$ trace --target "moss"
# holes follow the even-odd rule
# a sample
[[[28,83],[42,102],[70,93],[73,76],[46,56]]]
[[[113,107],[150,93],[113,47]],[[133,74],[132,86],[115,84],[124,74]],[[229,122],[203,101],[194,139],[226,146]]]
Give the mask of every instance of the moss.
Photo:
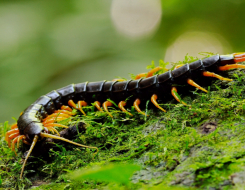
[[[92,105],[84,108],[88,116],[84,117],[80,115],[75,116],[70,123],[84,122],[88,125],[85,133],[80,133],[74,141],[99,148],[99,153],[93,158],[93,149],[84,149],[69,145],[64,146],[59,145],[60,151],[50,151],[48,160],[41,157],[34,161],[29,160],[25,172],[24,180],[18,180],[21,166],[20,162],[22,153],[20,150],[16,156],[9,150],[3,136],[7,128],[7,123],[0,128],[2,136],[0,150],[1,154],[0,165],[1,187],[6,188],[16,188],[29,187],[39,181],[49,183],[35,189],[88,189],[95,188],[120,189],[125,187],[119,183],[115,183],[92,180],[73,181],[66,174],[80,168],[85,168],[98,165],[102,167],[109,163],[138,163],[142,168],[133,175],[131,184],[127,186],[128,189],[149,188],[161,189],[163,187],[171,189],[182,189],[186,187],[191,188],[207,189],[211,187],[219,189],[235,189],[245,182],[233,179],[245,170],[245,142],[244,127],[245,99],[244,86],[245,76],[243,70],[237,70],[222,73],[228,77],[233,78],[234,82],[227,82],[214,80],[212,85],[208,84],[205,88],[209,89],[209,93],[205,94],[199,91],[191,89],[187,94],[183,93],[180,97],[192,107],[176,103],[174,99],[160,104],[167,110],[167,114],[150,107],[146,110],[150,116],[146,118],[132,110],[134,118],[115,109],[111,109],[114,119],[109,118],[106,113],[94,112]],[[204,127],[208,122],[216,126],[210,130]]]

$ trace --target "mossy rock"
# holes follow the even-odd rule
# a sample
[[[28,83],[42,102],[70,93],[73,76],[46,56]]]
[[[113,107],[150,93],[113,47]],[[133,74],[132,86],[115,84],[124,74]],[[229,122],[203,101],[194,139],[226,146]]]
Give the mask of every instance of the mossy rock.
[[[113,120],[104,113],[94,112],[92,106],[86,108],[87,117],[79,116],[74,117],[71,124],[82,122],[86,123],[87,127],[86,132],[78,134],[74,141],[99,148],[99,152],[95,157],[92,149],[84,149],[69,145],[58,145],[59,151],[50,151],[48,158],[29,159],[25,172],[24,180],[18,180],[21,166],[21,150],[16,157],[8,148],[2,136],[0,151],[1,155],[0,166],[1,186],[5,189],[28,187],[42,184],[35,189],[119,189],[127,188],[132,189],[180,189],[238,189],[245,186],[245,136],[244,129],[245,97],[244,88],[245,74],[241,69],[222,73],[235,81],[230,82],[214,80],[210,86],[207,94],[196,90],[181,94],[181,98],[192,107],[181,105],[174,100],[172,100],[160,105],[168,110],[166,114],[152,107],[147,109],[148,118],[133,111],[134,118],[115,109],[110,110],[114,116]],[[66,174],[79,168],[85,171],[92,166],[98,166],[103,167],[113,163],[130,164],[134,163],[142,167],[139,171],[135,171],[128,184],[126,185],[116,181],[110,182],[94,179],[73,180]],[[6,125],[2,129],[2,135],[6,129]],[[119,175],[124,175],[124,171],[119,171]]]

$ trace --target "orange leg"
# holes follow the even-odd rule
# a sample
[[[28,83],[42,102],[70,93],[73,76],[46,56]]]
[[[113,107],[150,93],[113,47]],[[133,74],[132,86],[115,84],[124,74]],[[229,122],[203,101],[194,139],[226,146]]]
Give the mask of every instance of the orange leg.
[[[51,120],[56,120],[54,121],[58,120],[62,120],[70,118],[72,116],[66,115],[64,115],[60,114],[62,115],[58,114],[54,114],[50,115],[46,118],[42,120],[43,123],[47,122]]]
[[[141,74],[136,75],[135,80],[137,80],[141,78],[146,77],[147,73],[139,73]]]
[[[20,136],[18,136],[14,138],[12,142],[12,147],[11,145],[12,149],[11,149],[15,154],[16,155],[17,155],[15,151],[15,145],[18,140]]]
[[[245,61],[245,53],[243,52],[241,53],[236,53],[232,54],[234,55],[234,61],[237,62],[241,62]]]
[[[63,106],[65,105],[61,106],[61,110],[66,110],[70,112],[72,112],[72,109],[68,106]]]
[[[94,105],[99,111],[103,112],[103,110],[101,108],[101,103],[99,101],[95,101],[94,104]]]
[[[171,92],[171,93],[176,100],[181,103],[185,105],[187,105],[184,101],[180,100],[177,93],[177,88],[176,87],[172,87]]]
[[[14,133],[9,136],[8,141],[8,145],[10,149],[11,146],[11,140],[20,135],[18,131],[17,133]]]
[[[103,107],[105,111],[106,111],[111,118],[113,118],[113,117],[109,111],[108,112],[108,108],[109,106],[113,106],[113,105],[110,101],[106,101],[103,103]]]
[[[31,145],[27,140],[23,139],[23,141],[22,139],[23,143],[28,144],[26,145]]]
[[[26,136],[22,135],[18,137],[17,144],[17,148],[19,148],[19,143],[22,138],[24,141],[25,137]]]
[[[217,69],[220,71],[225,71],[230,69],[234,69],[241,68],[245,69],[245,65],[237,64],[234,64],[230,65],[221,66]]]
[[[164,68],[161,67],[159,66],[157,67],[156,67],[148,72],[149,73],[141,73],[137,75],[136,74],[135,80],[145,77],[146,78],[153,76],[154,73]]]
[[[50,119],[43,121],[45,122],[42,122],[44,125],[50,123],[61,121],[68,118],[64,117],[57,117],[55,118],[48,118]]]
[[[214,73],[206,71],[205,70],[202,74],[204,75],[202,76],[208,77],[212,77],[217,78],[221,80],[233,81],[231,80],[233,79],[225,78],[223,77]]]
[[[11,129],[13,129],[18,128],[17,123],[15,125],[14,123],[11,127]]]
[[[82,106],[87,106],[88,105],[87,102],[83,101],[78,101],[78,107],[79,111],[80,111],[86,116],[85,112],[82,110]]]
[[[146,115],[144,112],[143,113],[139,107],[140,101],[141,100],[137,98],[134,102],[133,105],[136,110],[140,113],[144,115]]]
[[[8,141],[9,137],[11,134],[19,132],[19,130],[20,129],[16,128],[14,129],[13,129],[7,132],[5,136],[5,140]]]
[[[197,84],[192,80],[191,79],[187,79],[187,82],[188,84],[193,86],[207,93],[208,91]]]
[[[68,118],[72,116],[64,113],[54,113],[48,116],[44,119],[42,120],[44,121],[50,118],[57,117],[59,116]]]
[[[68,103],[68,105],[74,108],[75,109],[77,109],[83,113],[83,115],[87,116],[85,115],[87,114],[83,111],[82,106],[87,106],[87,103],[84,101],[78,101],[78,106],[75,104],[73,100],[69,100]]]
[[[161,67],[159,66],[157,67],[156,67],[148,72],[146,76],[146,78],[153,76],[154,73],[164,68]]]
[[[124,112],[130,115],[130,116],[134,116],[123,107],[126,106],[126,102],[124,101],[120,101],[118,105],[119,108]]]
[[[166,110],[165,110],[160,106],[159,105],[156,100],[158,99],[156,98],[158,98],[156,94],[153,94],[151,98],[151,102],[158,108],[162,110],[164,112],[166,112]]]
[[[63,113],[68,115],[72,115],[70,116],[75,115],[69,111],[65,110],[57,110],[53,113]]]
[[[56,127],[69,128],[68,126],[56,123],[51,123],[43,125],[48,128],[49,127]]]

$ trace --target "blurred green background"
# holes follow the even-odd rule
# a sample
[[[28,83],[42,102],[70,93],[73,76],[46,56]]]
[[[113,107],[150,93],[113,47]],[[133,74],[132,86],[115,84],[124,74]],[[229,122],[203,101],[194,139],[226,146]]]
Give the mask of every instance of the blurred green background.
[[[12,1],[0,1],[0,103],[1,107],[0,124],[6,120],[14,122],[11,117],[18,118],[20,112],[42,95],[69,84],[89,81],[110,80],[118,76],[128,78],[128,73],[138,73],[146,71],[146,67],[153,59],[156,63],[161,59],[172,62],[182,60],[186,54],[196,56],[198,52],[211,52],[223,54],[245,51],[244,37],[245,31],[245,0],[201,0],[197,1],[191,0],[107,0],[95,0],[91,1],[85,0],[54,0],[50,1],[40,0],[20,0]]]

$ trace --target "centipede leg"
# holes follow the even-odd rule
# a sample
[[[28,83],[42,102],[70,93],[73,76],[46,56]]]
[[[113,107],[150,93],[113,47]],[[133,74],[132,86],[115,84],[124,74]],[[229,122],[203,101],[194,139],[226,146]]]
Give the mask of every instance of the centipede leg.
[[[141,114],[146,115],[144,112],[143,113],[139,107],[140,101],[140,99],[138,98],[134,101],[133,105],[136,110]]]
[[[137,80],[141,78],[145,78],[143,77],[147,78],[153,76],[154,73],[164,68],[161,67],[159,66],[157,67],[156,67],[151,70],[147,73],[141,73],[137,75],[136,74],[135,80]]]
[[[227,65],[218,67],[219,72],[220,71],[224,71],[232,69],[242,68],[245,69],[245,65],[237,64],[233,64],[231,65]]]
[[[19,143],[22,138],[24,141],[25,137],[26,136],[22,135],[18,137],[17,142],[17,148],[19,148]]]
[[[136,74],[135,80],[136,80],[146,77],[147,73],[141,73],[137,75]]]
[[[86,113],[83,111],[82,106],[87,106],[87,103],[84,101],[78,101],[78,106],[75,104],[73,100],[69,100],[68,103],[69,106],[73,107],[73,108],[78,110],[83,113],[84,116],[86,116]]]
[[[13,129],[18,128],[17,123],[15,125],[14,123],[11,127],[11,129]]]
[[[113,105],[110,101],[106,101],[103,103],[103,107],[104,109],[112,119],[113,117],[109,111],[108,112],[108,107],[113,106]]]
[[[176,87],[172,87],[171,92],[172,96],[179,102],[185,105],[187,105],[185,102],[179,99],[179,96],[177,92],[177,88]]]
[[[234,56],[234,61],[237,62],[241,62],[245,61],[245,53],[243,52],[239,53],[235,53],[233,54]]]
[[[68,106],[62,105],[61,108],[61,110],[65,110],[71,112],[72,112],[72,109]]]
[[[11,149],[15,154],[16,156],[17,154],[15,151],[15,145],[17,142],[20,136],[18,136],[14,138],[12,142],[12,147],[11,145],[12,149]]]
[[[42,121],[43,125],[50,123],[58,122],[68,118],[64,117],[56,117],[54,118],[50,118],[46,120],[44,120],[43,123]]]
[[[223,77],[214,73],[208,71],[204,71],[202,74],[204,75],[202,76],[208,77],[212,77],[220,79],[220,80],[233,81],[232,79],[226,78]]]
[[[187,79],[187,82],[188,84],[193,86],[207,93],[208,91],[197,84],[191,79]]]
[[[103,110],[101,108],[101,103],[99,101],[95,101],[94,104],[94,105],[99,111],[103,112]]]
[[[49,123],[44,126],[48,128],[51,127],[56,127],[69,128],[68,126],[62,124],[54,123]]]
[[[130,115],[131,116],[133,116],[133,114],[132,114],[125,109],[124,106],[126,106],[126,102],[124,101],[120,101],[118,105],[119,108],[124,112]]]
[[[158,99],[156,98],[158,98],[156,94],[153,94],[151,98],[151,102],[158,108],[164,112],[166,112],[166,110],[165,110],[158,104],[156,100]]]
[[[157,72],[158,71],[163,69],[163,68],[159,66],[157,67],[156,67],[148,72],[146,76],[146,78],[153,76],[153,74]]]
[[[10,136],[11,134],[19,132],[19,129],[17,128],[13,129],[12,129],[6,133],[5,138],[5,139],[7,142],[9,138],[9,134]]]

